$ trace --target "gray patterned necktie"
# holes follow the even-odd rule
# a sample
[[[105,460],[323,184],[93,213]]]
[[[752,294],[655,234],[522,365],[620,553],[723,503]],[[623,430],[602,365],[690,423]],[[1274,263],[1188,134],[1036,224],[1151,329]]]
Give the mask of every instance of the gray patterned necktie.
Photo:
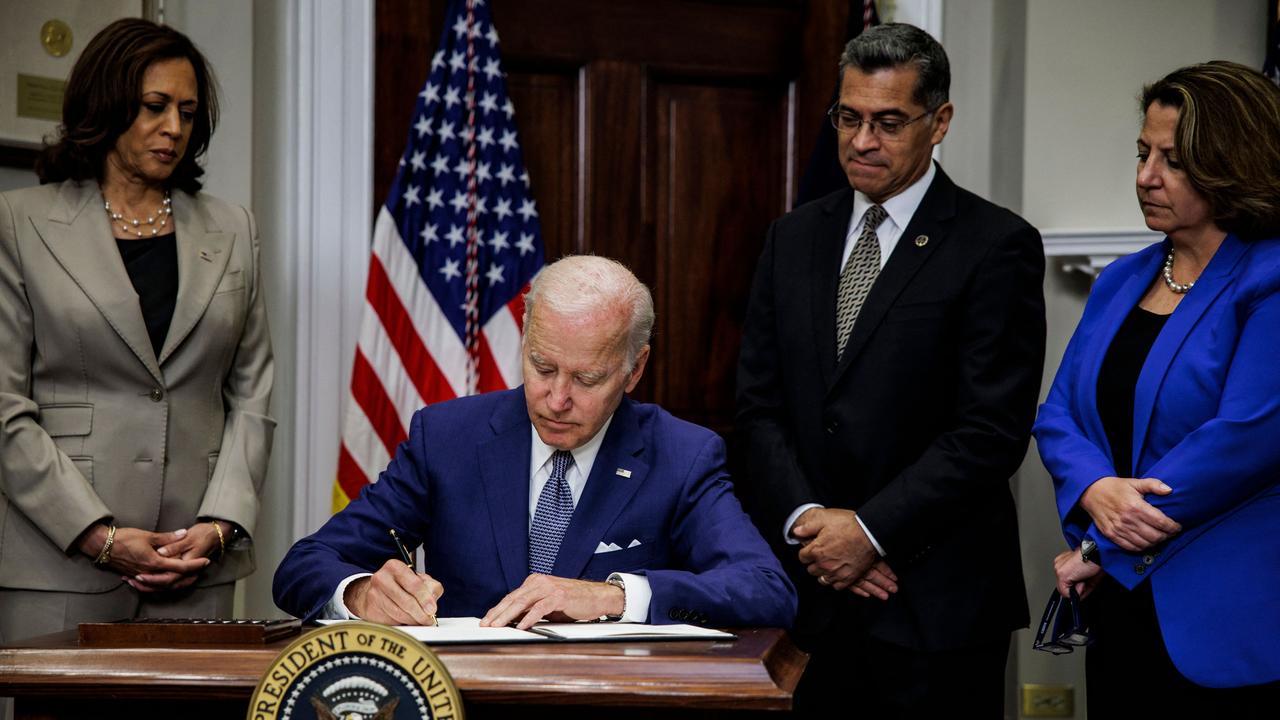
[[[558,450],[553,453],[551,475],[540,492],[530,529],[528,558],[530,573],[551,574],[561,544],[574,510],[572,494],[566,479],[567,470],[575,463],[570,451]]]
[[[880,244],[875,231],[888,215],[880,205],[873,205],[865,213],[862,231],[840,275],[836,308],[836,336],[837,362],[840,360],[859,312],[880,270],[881,259]]]

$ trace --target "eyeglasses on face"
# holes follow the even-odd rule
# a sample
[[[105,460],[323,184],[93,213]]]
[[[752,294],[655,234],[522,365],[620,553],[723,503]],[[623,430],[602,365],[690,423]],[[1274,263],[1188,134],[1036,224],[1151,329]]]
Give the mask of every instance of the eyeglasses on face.
[[[890,117],[864,119],[856,113],[841,109],[838,102],[828,109],[827,114],[832,125],[838,132],[857,134],[865,123],[873,133],[881,137],[892,137],[897,135],[908,126],[934,113],[938,108],[931,109],[914,118],[904,119]]]
[[[1076,647],[1087,646],[1094,641],[1087,624],[1082,619],[1079,596],[1074,588],[1070,589],[1068,598],[1063,598],[1055,588],[1052,592],[1046,607],[1033,645],[1033,649],[1057,655],[1072,653]]]

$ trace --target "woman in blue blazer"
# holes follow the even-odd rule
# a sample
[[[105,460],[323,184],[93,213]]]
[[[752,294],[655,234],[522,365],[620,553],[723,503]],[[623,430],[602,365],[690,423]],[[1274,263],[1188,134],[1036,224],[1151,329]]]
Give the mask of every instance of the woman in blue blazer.
[[[1034,429],[1042,460],[1054,479],[1059,513],[1070,548],[1055,559],[1059,593],[1080,592],[1093,639],[1086,661],[1090,718],[1114,715],[1252,717],[1280,703],[1280,239],[1280,90],[1260,73],[1235,63],[1215,62],[1179,69],[1143,90],[1143,128],[1138,140],[1137,193],[1147,226],[1166,234],[1164,241],[1112,263],[1097,281]]]

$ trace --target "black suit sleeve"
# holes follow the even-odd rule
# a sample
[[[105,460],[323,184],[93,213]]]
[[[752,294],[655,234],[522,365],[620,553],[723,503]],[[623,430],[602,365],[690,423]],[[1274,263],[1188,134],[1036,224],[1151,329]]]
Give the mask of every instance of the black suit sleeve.
[[[802,504],[816,502],[817,494],[800,466],[783,396],[785,389],[775,302],[774,254],[777,250],[777,222],[770,229],[756,270],[744,326],[737,376],[737,427],[750,488],[749,499],[755,515],[767,524],[760,530],[772,544],[784,530],[782,526],[789,514]]]
[[[1034,228],[1021,223],[991,244],[955,308],[958,337],[953,423],[936,436],[924,452],[857,510],[889,558],[919,552],[938,523],[946,523],[950,512],[982,512],[982,503],[1002,492],[1025,456],[1040,386],[1045,344],[1045,318],[1043,292],[1044,258],[1040,235]]]

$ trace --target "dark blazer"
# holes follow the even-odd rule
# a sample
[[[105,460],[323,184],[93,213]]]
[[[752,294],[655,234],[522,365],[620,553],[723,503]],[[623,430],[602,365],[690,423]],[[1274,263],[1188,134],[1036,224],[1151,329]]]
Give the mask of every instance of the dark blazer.
[[[1038,449],[1054,480],[1065,535],[1072,548],[1086,535],[1098,542],[1104,570],[1128,589],[1149,580],[1163,637],[1174,666],[1194,682],[1211,687],[1236,687],[1280,680],[1280,571],[1280,535],[1275,531],[1280,517],[1280,373],[1276,350],[1280,343],[1280,238],[1245,242],[1228,235],[1192,289],[1172,313],[1152,347],[1136,383],[1132,463],[1137,477],[1157,477],[1174,489],[1168,496],[1147,495],[1147,500],[1184,526],[1180,535],[1144,553],[1128,553],[1107,540],[1082,512],[1072,512],[1086,488],[1099,478],[1116,475],[1110,448],[1097,408],[1097,380],[1103,359],[1120,325],[1157,276],[1169,247],[1167,240],[1114,263],[1099,277],[1035,426]]]
[[[430,405],[414,414],[410,434],[385,472],[355,500],[314,534],[298,542],[285,557],[275,575],[274,596],[279,607],[300,617],[315,617],[346,576],[375,570],[397,553],[387,528],[396,528],[411,546],[425,545],[425,571],[445,586],[438,608],[441,616],[482,616],[528,577],[529,472],[531,429],[522,388]],[[656,406],[624,399],[614,415],[563,540],[552,575],[601,581],[614,571],[647,575],[652,591],[649,623],[683,622],[719,626],[790,626],[797,606],[794,588],[738,503],[724,470],[724,444],[713,432],[675,418]],[[600,544],[618,544],[622,550],[598,552]]]
[[[801,640],[825,633],[837,618],[858,623],[881,640],[920,650],[951,649],[989,641],[1029,622],[1010,479],[1025,456],[1041,378],[1045,335],[1043,288],[1044,255],[1038,232],[1019,217],[956,186],[940,169],[866,300],[838,365],[835,344],[835,303],[840,262],[853,202],[853,190],[845,189],[797,209],[773,223],[756,272],[740,358],[738,384],[738,429],[744,448],[757,523],[778,550],[801,595],[797,630]],[[819,587],[795,558],[797,547],[782,545],[783,520],[798,506],[808,502],[856,510],[888,555],[886,560],[900,578],[900,591],[885,603]]]

